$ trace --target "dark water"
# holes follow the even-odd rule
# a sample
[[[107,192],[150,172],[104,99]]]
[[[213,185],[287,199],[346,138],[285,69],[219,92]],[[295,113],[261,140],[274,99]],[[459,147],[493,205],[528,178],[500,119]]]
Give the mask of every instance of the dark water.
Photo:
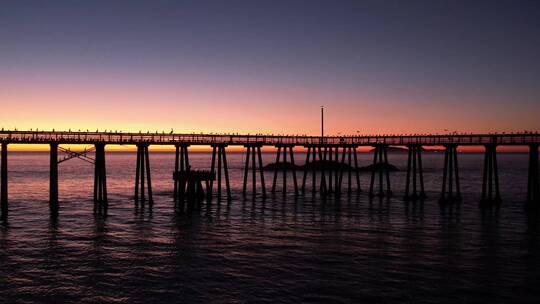
[[[523,208],[526,192],[527,154],[499,154],[503,201],[500,210],[481,211],[478,207],[482,160],[482,154],[459,154],[464,201],[451,208],[441,208],[437,203],[441,180],[442,154],[424,154],[428,198],[423,204],[403,203],[404,172],[392,173],[391,177],[395,194],[392,198],[370,201],[365,193],[336,201],[332,199],[325,201],[309,196],[295,200],[291,194],[285,200],[280,194],[266,201],[242,199],[240,190],[242,177],[241,163],[242,154],[229,154],[234,199],[230,205],[213,203],[211,207],[190,215],[175,215],[171,198],[173,154],[153,153],[151,157],[155,203],[153,208],[136,213],[132,199],[135,168],[135,154],[107,153],[109,216],[105,219],[92,216],[93,167],[81,161],[73,160],[60,164],[60,216],[57,221],[51,220],[48,210],[48,154],[11,153],[9,161],[10,212],[8,225],[0,226],[0,303],[63,302],[104,303],[200,302],[204,303],[289,302],[347,303],[356,302],[535,302],[540,300],[540,269],[538,216],[527,216]],[[208,168],[210,154],[194,153],[190,157],[194,168]],[[400,167],[404,167],[406,154],[390,154],[390,161]],[[360,154],[361,165],[367,165],[371,157],[367,154]],[[367,190],[369,175],[362,175],[362,186]],[[265,162],[271,161],[274,155],[264,154]]]

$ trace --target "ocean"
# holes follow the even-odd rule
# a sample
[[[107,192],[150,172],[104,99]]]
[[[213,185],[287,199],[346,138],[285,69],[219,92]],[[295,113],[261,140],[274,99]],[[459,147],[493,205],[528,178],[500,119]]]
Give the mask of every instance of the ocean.
[[[539,217],[524,210],[527,187],[527,154],[501,152],[498,156],[502,201],[500,208],[482,209],[478,208],[482,179],[483,153],[462,153],[458,155],[463,199],[460,203],[442,206],[438,203],[442,180],[443,153],[423,153],[427,198],[422,202],[403,202],[407,153],[389,153],[389,162],[403,170],[391,173],[393,197],[369,199],[368,193],[370,173],[361,173],[362,192],[323,199],[317,194],[294,197],[291,177],[286,197],[281,194],[281,179],[278,179],[277,193],[264,200],[259,196],[242,197],[243,153],[228,153],[233,200],[212,203],[190,213],[175,213],[172,195],[173,183],[174,153],[150,152],[154,203],[152,207],[136,208],[133,200],[136,153],[107,152],[108,217],[93,216],[93,166],[76,158],[59,164],[59,186],[60,208],[58,219],[49,216],[49,153],[9,152],[9,219],[0,228],[0,303],[343,303],[382,302],[447,303],[468,302],[499,303],[540,301],[540,251]],[[193,169],[209,169],[211,153],[190,153],[190,161]],[[370,153],[359,153],[360,166],[370,165],[372,158]],[[264,163],[274,162],[275,154],[263,152]],[[273,172],[266,172],[266,182],[269,193]],[[298,152],[295,159],[302,164],[306,156]]]

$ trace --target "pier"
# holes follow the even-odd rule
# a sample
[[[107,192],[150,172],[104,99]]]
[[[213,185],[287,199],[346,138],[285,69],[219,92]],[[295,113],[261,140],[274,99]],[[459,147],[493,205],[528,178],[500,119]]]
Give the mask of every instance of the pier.
[[[449,204],[461,201],[458,159],[458,146],[484,146],[484,157],[483,180],[479,204],[483,207],[501,204],[497,159],[497,146],[526,146],[529,150],[528,182],[526,199],[528,206],[540,207],[540,185],[538,151],[540,144],[540,133],[502,134],[457,134],[348,136],[297,136],[218,134],[133,133],[113,132],[31,131],[0,131],[1,154],[0,161],[0,200],[1,218],[5,220],[8,216],[8,152],[10,144],[46,144],[50,146],[50,213],[57,216],[59,207],[58,196],[58,164],[72,158],[79,158],[94,165],[94,213],[106,215],[108,207],[105,146],[110,145],[136,145],[137,151],[134,200],[136,205],[153,204],[149,145],[169,145],[175,147],[175,166],[173,170],[174,185],[173,196],[175,202],[204,197],[210,202],[215,197],[219,202],[224,199],[230,202],[232,198],[227,161],[227,148],[232,145],[246,148],[242,196],[248,196],[248,176],[251,172],[251,195],[262,194],[263,200],[267,195],[261,151],[265,147],[277,147],[275,169],[272,182],[271,194],[279,190],[285,195],[287,191],[287,178],[289,170],[293,177],[295,196],[306,195],[306,179],[312,178],[312,192],[324,196],[332,194],[342,195],[341,187],[346,186],[348,196],[354,191],[360,192],[360,177],[358,171],[357,148],[363,146],[374,147],[369,192],[370,197],[392,195],[388,158],[388,148],[392,146],[407,147],[408,153],[404,201],[417,201],[425,198],[422,161],[422,147],[444,147],[444,168],[441,174],[442,186],[439,200],[441,204]],[[209,172],[192,170],[189,163],[189,150],[190,146],[208,146],[212,148],[211,168]],[[307,150],[305,165],[300,187],[297,180],[295,160],[295,147]],[[73,152],[59,146],[68,144],[94,145],[94,148],[80,152]],[[329,163],[341,164],[341,169],[325,165]],[[57,155],[59,150],[68,155],[62,158]],[[281,175],[282,186],[278,187],[278,180]],[[89,157],[87,153],[94,153],[94,158]]]

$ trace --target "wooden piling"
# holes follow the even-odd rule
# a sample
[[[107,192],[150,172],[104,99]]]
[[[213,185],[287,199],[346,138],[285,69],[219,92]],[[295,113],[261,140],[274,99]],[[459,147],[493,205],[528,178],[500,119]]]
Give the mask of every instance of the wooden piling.
[[[320,184],[319,188],[320,190],[320,194],[324,196],[328,194],[328,192],[326,180],[326,156],[323,152],[323,146],[319,145],[317,148],[319,157],[320,165],[320,173],[321,175],[320,180]],[[316,169],[317,168],[314,168],[314,173]]]
[[[276,189],[277,178],[280,164],[280,159],[282,146],[278,144],[277,149],[276,160],[275,164],[273,180],[271,193],[275,193]]]
[[[283,162],[284,164],[282,174],[283,178],[282,179],[283,183],[282,190],[283,195],[286,195],[287,191],[287,168],[287,151],[286,153],[287,147],[285,146],[283,146]]]
[[[282,191],[283,195],[287,195],[287,188],[288,184],[287,180],[289,168],[289,165],[287,161],[287,153],[290,157],[290,166],[293,168],[290,168],[293,178],[294,187],[294,191],[295,195],[299,194],[298,184],[297,183],[296,170],[294,160],[294,153],[293,151],[294,145],[280,144],[276,146],[277,150],[276,154],[276,158],[274,174],[272,186],[272,193],[275,193],[276,190],[278,173],[280,170],[282,174]],[[304,177],[302,185],[302,189],[305,189],[305,178],[308,172],[304,171]],[[281,159],[283,159],[281,165],[280,163]],[[309,163],[309,155],[307,160]]]
[[[333,180],[333,175],[335,170],[334,166],[330,166],[327,171],[328,175],[328,192],[330,193],[334,193]],[[332,145],[329,145],[325,146],[325,159],[327,159],[332,165],[334,148]]]
[[[376,174],[378,174],[379,188],[378,196],[383,197],[386,195],[392,195],[390,180],[389,171],[389,166],[387,152],[387,144],[376,144],[374,147],[374,155],[372,167],[370,186],[369,194],[372,198],[374,195],[374,186],[375,182]],[[384,177],[386,177],[386,191],[385,193],[384,186]]]
[[[296,169],[295,161],[294,156],[294,146],[289,146],[289,150],[292,168],[293,181],[295,196],[298,196],[299,192],[297,180]]]
[[[179,164],[179,146],[177,143],[175,146],[175,161],[173,177],[174,181],[173,192],[173,199],[175,203],[175,206],[178,199],[178,181],[179,179],[177,175],[178,174]]]
[[[246,149],[246,154],[244,171],[243,184],[243,196],[246,196],[247,190],[248,175],[250,174],[250,163],[251,161],[252,189],[252,196],[255,197],[257,193],[257,171],[259,171],[259,176],[263,199],[267,198],[266,197],[266,192],[264,178],[264,172],[262,160],[261,145],[259,144],[248,144],[244,146]]]
[[[49,201],[49,205],[50,211],[52,215],[57,215],[59,207],[58,194],[58,143],[50,143],[50,166]]]
[[[212,151],[211,174],[215,177],[216,163],[216,157],[217,159],[217,197],[218,203],[221,202],[222,196],[222,170],[224,174],[226,191],[227,196],[226,197],[229,203],[232,199],[229,178],[227,161],[226,156],[226,150],[227,144],[218,144],[212,144]],[[209,200],[211,199],[213,184],[213,178],[210,182],[209,196]]]
[[[151,172],[149,159],[149,155],[148,144],[137,144],[137,161],[135,181],[135,193],[134,198],[136,204],[141,203],[142,206],[146,201],[146,193],[148,196],[148,200],[149,204],[153,204],[153,198],[151,176]]]
[[[107,189],[106,182],[106,175],[105,152],[105,143],[95,143],[95,158],[94,185],[94,214],[102,214],[106,215],[108,207]]]
[[[183,201],[185,197],[184,197],[187,190],[186,188],[187,186],[186,174],[185,173],[190,171],[189,156],[188,150],[189,144],[176,144],[175,164],[175,169],[174,190],[175,192],[174,197],[176,201]]]
[[[424,199],[425,197],[423,176],[422,157],[421,159],[422,150],[422,146],[414,144],[412,145],[408,145],[407,172],[406,177],[406,186],[404,198],[405,201],[411,200]],[[418,190],[417,186],[419,181],[420,186]],[[412,195],[411,192],[411,187],[412,189]]]
[[[245,164],[244,168],[243,185],[243,196],[246,196],[247,190],[247,183],[249,170],[250,154],[251,150],[251,146],[247,145],[249,146],[244,146],[247,148],[246,153]]]
[[[263,196],[263,199],[266,198],[266,191],[264,175],[264,168],[262,159],[262,155],[261,146],[257,146],[257,150],[259,165],[260,178]]]
[[[462,200],[461,199],[461,196],[459,174],[459,171],[457,155],[457,144],[449,144],[445,146],[444,166],[443,171],[443,181],[442,185],[441,196],[439,200],[440,203],[450,203]]]
[[[358,163],[357,152],[357,146],[351,145],[342,146],[341,168],[339,171],[339,177],[338,182],[335,188],[336,193],[339,194],[341,193],[342,182],[344,173],[344,168],[347,167],[347,193],[349,196],[352,194],[353,186],[353,176],[355,179],[356,187],[356,191],[359,192],[361,191],[360,184],[360,180]]]
[[[529,160],[528,173],[527,196],[527,203],[532,206],[536,208],[540,207],[540,180],[539,157],[538,152],[539,144],[530,144],[529,147]]]
[[[8,160],[7,155],[8,149],[8,145],[6,142],[2,142],[1,146],[2,148],[1,154],[0,183],[0,206],[1,212],[0,216],[2,220],[7,220],[8,212]]]
[[[485,146],[484,161],[482,190],[482,194],[480,202],[481,206],[488,206],[492,204],[499,204],[501,201],[499,186],[498,170],[496,154],[496,144],[487,144]]]
[[[312,148],[313,147],[309,146],[307,148],[306,158],[304,166],[303,178],[302,181],[301,190],[302,194],[305,194],[306,182],[308,171],[307,167],[310,163],[311,150]]]

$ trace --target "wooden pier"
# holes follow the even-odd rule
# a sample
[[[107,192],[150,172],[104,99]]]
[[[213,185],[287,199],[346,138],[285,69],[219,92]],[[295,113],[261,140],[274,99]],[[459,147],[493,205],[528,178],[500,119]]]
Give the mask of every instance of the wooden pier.
[[[363,146],[374,147],[369,196],[385,196],[392,195],[390,175],[388,169],[388,146],[402,146],[408,148],[408,155],[405,193],[403,197],[406,202],[425,199],[421,149],[428,146],[444,146],[444,168],[441,174],[442,184],[439,203],[445,204],[459,201],[461,197],[457,147],[462,146],[485,146],[483,177],[480,202],[481,206],[498,205],[501,201],[497,158],[497,146],[527,146],[529,150],[527,201],[529,206],[540,207],[540,185],[538,151],[540,144],[540,133],[498,134],[455,134],[356,136],[295,136],[219,134],[200,134],[97,132],[48,131],[9,131],[1,130],[0,135],[1,150],[0,163],[0,201],[1,219],[8,219],[8,148],[10,144],[48,144],[50,148],[50,213],[57,216],[59,207],[58,196],[58,164],[68,159],[76,157],[94,164],[94,213],[106,215],[108,207],[105,146],[110,145],[137,145],[137,158],[134,199],[136,204],[153,203],[152,186],[148,146],[153,145],[170,145],[176,147],[173,196],[175,201],[185,200],[187,192],[190,197],[199,197],[202,192],[209,200],[215,196],[220,202],[223,197],[230,202],[232,198],[227,160],[227,146],[243,146],[247,151],[244,170],[243,195],[247,196],[247,182],[251,166],[252,184],[251,192],[254,197],[260,188],[263,199],[267,196],[261,151],[264,146],[277,147],[276,164],[285,164],[276,167],[272,182],[272,194],[277,190],[278,171],[282,171],[282,192],[286,195],[288,170],[292,173],[294,184],[294,196],[305,195],[307,178],[311,175],[313,192],[325,196],[330,194],[341,195],[344,174],[347,178],[347,194],[351,196],[352,190],[361,191],[358,167],[357,148]],[[189,146],[203,145],[212,147],[211,168],[209,172],[195,171],[190,175]],[[297,180],[294,154],[296,146],[306,149],[306,162],[300,188]],[[93,145],[94,149],[81,152],[73,152],[59,146],[68,144],[80,144]],[[324,166],[317,168],[316,164],[329,163],[341,163],[347,170]],[[58,157],[59,150],[69,154],[63,158]],[[96,154],[93,159],[86,155],[91,152]],[[259,183],[257,183],[257,171],[259,171]],[[217,185],[214,193],[214,181]]]

